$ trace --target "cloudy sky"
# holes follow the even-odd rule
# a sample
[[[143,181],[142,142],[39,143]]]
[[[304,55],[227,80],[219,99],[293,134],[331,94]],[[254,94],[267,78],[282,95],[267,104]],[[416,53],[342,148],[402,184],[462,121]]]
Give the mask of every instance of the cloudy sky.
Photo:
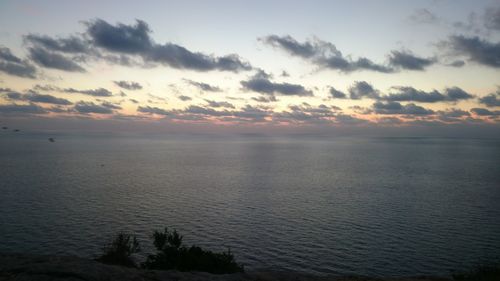
[[[448,1],[444,0],[414,1],[150,1],[146,3],[119,1],[15,1],[1,0],[0,5],[0,118],[2,125],[11,124],[29,129],[52,130],[146,130],[164,132],[174,131],[297,132],[350,132],[402,131],[424,133],[434,131],[477,134],[500,132],[500,1]]]

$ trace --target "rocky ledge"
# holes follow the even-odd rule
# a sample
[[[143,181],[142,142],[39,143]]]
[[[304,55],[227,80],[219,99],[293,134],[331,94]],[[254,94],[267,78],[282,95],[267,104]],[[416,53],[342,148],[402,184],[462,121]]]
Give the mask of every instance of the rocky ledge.
[[[216,275],[207,273],[197,272],[156,271],[126,268],[124,267],[102,264],[92,260],[73,257],[53,256],[37,256],[14,254],[0,254],[0,281],[9,280],[15,280],[24,281],[31,280],[50,281],[108,281],[112,280],[129,281],[161,281],[165,280],[186,281],[218,280],[225,281],[269,281],[273,280],[288,281],[317,281],[377,281],[449,281],[449,279],[426,277],[404,278],[383,278],[383,279],[364,277],[350,277],[318,276],[302,274],[291,272],[251,272],[235,274]]]

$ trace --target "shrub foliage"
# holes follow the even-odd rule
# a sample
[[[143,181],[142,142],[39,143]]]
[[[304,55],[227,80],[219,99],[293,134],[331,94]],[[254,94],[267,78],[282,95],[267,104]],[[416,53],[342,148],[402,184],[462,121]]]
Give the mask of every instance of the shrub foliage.
[[[183,244],[183,238],[175,229],[171,232],[166,228],[162,231],[155,231],[153,234],[153,243],[156,250],[156,254],[150,254],[141,266],[146,269],[159,270],[202,271],[217,274],[243,272],[244,268],[235,261],[233,254],[229,250],[219,253],[205,250],[195,245],[188,247]],[[103,253],[95,260],[108,264],[119,265],[129,267],[137,267],[137,266],[132,256],[140,251],[139,243],[134,235],[119,233],[112,241],[103,248]]]
[[[118,233],[115,237],[110,243],[103,247],[103,253],[96,260],[101,262],[107,264],[119,265],[129,267],[137,267],[135,262],[132,257],[133,254],[140,252],[140,247],[136,237],[132,235],[124,233]]]
[[[189,247],[185,246],[182,241],[183,237],[175,230],[170,233],[166,227],[163,232],[155,231],[153,235],[154,243],[157,253],[148,256],[147,260],[143,263],[143,267],[150,269],[168,270],[191,271],[203,271],[217,274],[243,272],[243,266],[237,264],[230,250],[220,253],[208,251],[194,245]]]

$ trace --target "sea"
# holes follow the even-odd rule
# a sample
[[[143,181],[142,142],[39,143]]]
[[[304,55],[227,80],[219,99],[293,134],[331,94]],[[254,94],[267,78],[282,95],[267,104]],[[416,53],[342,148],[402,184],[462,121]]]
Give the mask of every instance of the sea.
[[[135,258],[140,259],[154,252],[151,235],[156,230],[177,229],[188,246],[194,244],[213,251],[230,251],[246,270],[298,271],[315,274],[389,276],[433,275],[444,276],[487,262],[498,261],[500,256],[500,139],[411,137],[343,137],[296,135],[281,136],[249,135],[120,135],[67,133],[0,131],[0,253],[21,253],[96,257],[117,232],[125,232],[137,235],[143,251]]]

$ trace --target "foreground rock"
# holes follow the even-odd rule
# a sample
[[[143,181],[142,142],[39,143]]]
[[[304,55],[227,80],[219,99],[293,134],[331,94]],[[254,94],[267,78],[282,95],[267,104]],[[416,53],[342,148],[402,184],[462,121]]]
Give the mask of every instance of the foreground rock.
[[[0,254],[0,281],[9,280],[16,280],[23,281],[28,280],[53,281],[107,281],[111,280],[130,281],[161,281],[165,280],[186,281],[218,280],[227,281],[234,281],[238,280],[247,281],[260,281],[283,280],[306,281],[313,280],[324,281],[328,280],[337,281],[366,281],[370,280],[405,281],[446,281],[450,279],[419,277],[421,278],[404,278],[382,279],[358,277],[324,277],[293,273],[294,272],[254,272],[237,274],[215,275],[207,273],[197,272],[155,271],[132,269],[116,266],[102,264],[92,260],[73,257],[47,256],[35,256],[4,254]]]

